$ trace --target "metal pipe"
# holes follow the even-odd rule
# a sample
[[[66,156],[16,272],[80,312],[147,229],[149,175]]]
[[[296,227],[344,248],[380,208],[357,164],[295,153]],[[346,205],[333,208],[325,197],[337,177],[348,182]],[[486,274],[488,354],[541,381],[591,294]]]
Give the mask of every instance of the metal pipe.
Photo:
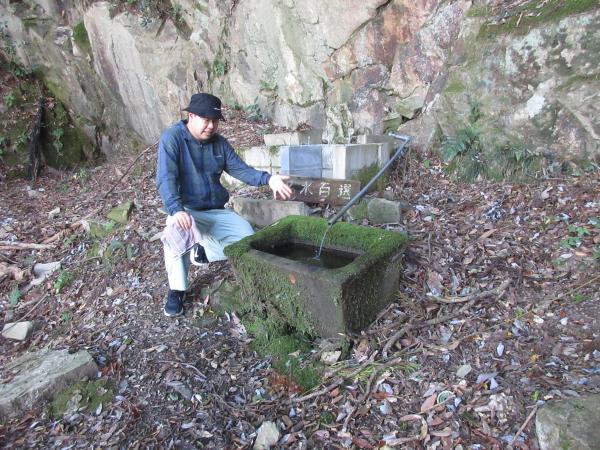
[[[405,148],[412,138],[405,135],[400,135],[393,133],[388,134],[396,139],[405,141],[397,148],[396,152],[378,172],[341,210],[328,221],[328,226],[333,226],[347,211],[353,205],[365,195],[368,190],[375,182],[388,168],[392,163],[394,161],[405,152]]]

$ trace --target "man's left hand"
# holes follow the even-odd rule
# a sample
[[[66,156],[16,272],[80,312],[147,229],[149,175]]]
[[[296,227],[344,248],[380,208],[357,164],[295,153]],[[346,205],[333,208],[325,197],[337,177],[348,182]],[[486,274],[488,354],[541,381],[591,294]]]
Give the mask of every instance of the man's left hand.
[[[286,200],[291,198],[293,191],[284,181],[289,179],[289,176],[276,175],[272,175],[270,178],[268,183],[273,192],[274,199],[277,199],[278,195],[281,199]]]

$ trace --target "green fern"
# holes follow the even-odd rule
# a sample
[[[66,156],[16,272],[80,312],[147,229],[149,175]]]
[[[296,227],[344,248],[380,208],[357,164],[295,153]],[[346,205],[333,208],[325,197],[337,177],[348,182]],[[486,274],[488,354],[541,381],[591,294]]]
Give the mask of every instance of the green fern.
[[[443,160],[447,165],[447,171],[454,173],[456,177],[465,181],[471,181],[477,178],[481,175],[486,175],[486,167],[484,154],[479,136],[480,134],[479,130],[474,124],[470,124],[463,128],[458,130],[455,137],[447,139],[443,145],[441,151]]]
[[[506,143],[487,147],[482,144],[479,125],[483,116],[479,102],[471,102],[469,115],[467,124],[463,128],[457,129],[455,137],[446,137],[441,147],[440,151],[443,161],[447,164],[446,170],[457,178],[469,182],[481,177],[496,180],[521,180],[534,177],[540,172],[542,160],[541,156],[534,153],[522,146],[511,143]]]

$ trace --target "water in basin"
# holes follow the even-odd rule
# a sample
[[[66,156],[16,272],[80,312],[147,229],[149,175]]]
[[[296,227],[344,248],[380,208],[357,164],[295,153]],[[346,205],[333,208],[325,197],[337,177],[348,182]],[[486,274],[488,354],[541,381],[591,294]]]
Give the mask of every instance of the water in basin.
[[[326,248],[319,249],[319,246],[297,243],[285,243],[269,248],[259,248],[264,252],[313,266],[330,269],[342,268],[355,260],[360,255],[353,253]],[[320,250],[320,257],[316,257]]]

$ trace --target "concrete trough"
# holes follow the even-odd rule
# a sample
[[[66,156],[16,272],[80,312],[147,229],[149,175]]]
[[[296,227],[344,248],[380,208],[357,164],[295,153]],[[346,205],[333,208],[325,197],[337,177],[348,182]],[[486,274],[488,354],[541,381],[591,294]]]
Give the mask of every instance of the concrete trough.
[[[310,217],[290,216],[226,248],[225,252],[232,264],[246,301],[255,302],[259,308],[266,308],[268,314],[276,314],[295,329],[313,336],[338,337],[340,333],[358,333],[370,324],[382,309],[392,301],[398,288],[402,264],[402,257],[407,240],[404,234],[338,222],[327,233],[324,243],[325,250],[341,251],[354,256],[353,261],[342,267],[336,268],[318,267],[273,254],[271,250],[283,244],[319,246],[327,227],[327,220]]]

